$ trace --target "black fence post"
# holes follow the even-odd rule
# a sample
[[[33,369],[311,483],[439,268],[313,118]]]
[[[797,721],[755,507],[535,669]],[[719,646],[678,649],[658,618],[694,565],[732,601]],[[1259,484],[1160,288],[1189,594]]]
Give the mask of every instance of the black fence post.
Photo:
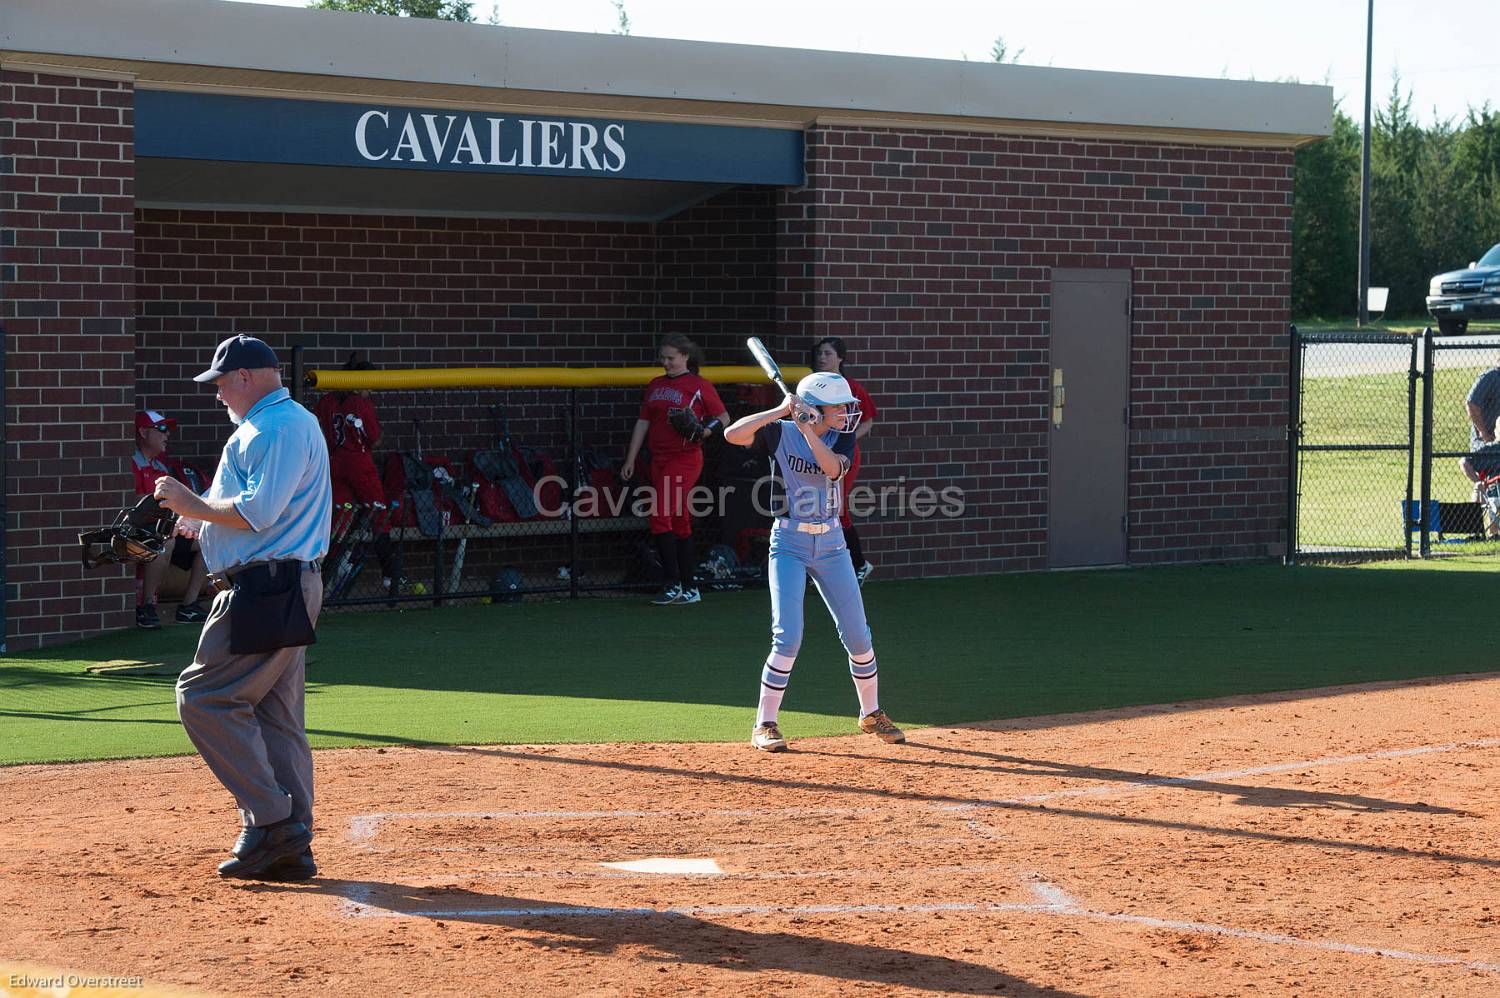
[[[1419,377],[1418,366],[1418,339],[1413,337],[1411,344],[1408,379],[1408,429],[1407,447],[1408,464],[1405,503],[1402,507],[1405,511],[1403,528],[1406,556],[1410,560],[1412,552],[1411,536],[1413,501],[1413,470],[1416,446],[1416,396]]]
[[[1289,388],[1289,419],[1287,429],[1288,463],[1286,537],[1284,559],[1284,565],[1295,565],[1297,561],[1297,517],[1299,486],[1299,477],[1298,445],[1300,440],[1301,348],[1299,334],[1295,325],[1290,325],[1289,330],[1288,382]]]
[[[569,566],[569,594],[571,599],[577,599],[579,595],[579,523],[575,506],[579,487],[579,477],[578,429],[579,421],[578,394],[576,388],[569,388],[569,396],[568,491],[568,506],[566,514],[569,518],[570,541]]]
[[[1423,398],[1420,481],[1421,487],[1419,514],[1421,518],[1419,554],[1425,559],[1431,554],[1430,507],[1432,500],[1431,468],[1432,464],[1433,400],[1434,384],[1434,354],[1432,330],[1429,325],[1423,331],[1423,368],[1422,372]]]

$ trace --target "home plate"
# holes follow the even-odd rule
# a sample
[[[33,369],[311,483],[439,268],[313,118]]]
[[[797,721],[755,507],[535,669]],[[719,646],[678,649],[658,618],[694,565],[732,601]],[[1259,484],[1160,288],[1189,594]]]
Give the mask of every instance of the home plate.
[[[605,867],[624,871],[651,874],[684,874],[717,875],[723,872],[713,858],[673,858],[653,857],[639,860],[619,862],[608,862],[599,864]]]

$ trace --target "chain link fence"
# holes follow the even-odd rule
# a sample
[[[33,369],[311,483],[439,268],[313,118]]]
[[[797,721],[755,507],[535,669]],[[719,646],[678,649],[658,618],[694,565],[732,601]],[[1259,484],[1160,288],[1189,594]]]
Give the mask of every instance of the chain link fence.
[[[1471,455],[1471,449],[1481,443],[1476,439],[1467,400],[1480,378],[1500,365],[1500,337],[1432,336],[1430,329],[1423,340],[1425,398],[1420,462],[1422,470],[1420,492],[1426,499],[1427,515],[1420,529],[1420,553],[1424,556],[1458,553],[1500,554],[1500,544],[1495,538],[1500,529],[1500,456],[1496,456],[1497,445],[1492,444]],[[1479,422],[1489,422],[1488,430],[1493,439],[1493,405]]]
[[[1488,389],[1475,393],[1476,383],[1500,366],[1500,337],[1440,337],[1427,330],[1415,337],[1347,331],[1300,334],[1293,326],[1290,357],[1293,385],[1289,456],[1292,486],[1289,502],[1289,561],[1369,560],[1386,557],[1500,554],[1500,444],[1482,445],[1475,424],[1484,425],[1493,439],[1495,416],[1500,415],[1500,373],[1495,373]],[[1477,393],[1484,405],[1470,413],[1469,399]]]
[[[1351,331],[1301,334],[1293,327],[1290,334],[1293,409],[1288,443],[1292,485],[1289,502],[1289,561],[1367,560],[1411,555],[1413,524],[1418,521],[1412,504],[1419,352],[1417,338],[1396,334],[1376,334]]]
[[[533,599],[660,590],[663,575],[648,523],[651,489],[644,459],[629,482],[619,472],[639,406],[640,388],[391,389],[367,393],[382,428],[373,456],[381,501],[337,503],[329,552],[324,561],[325,607],[362,609],[466,601],[508,604]],[[770,523],[751,500],[765,465],[715,436],[706,440],[694,536],[697,583],[706,589],[734,589],[763,582]],[[300,401],[314,409],[322,393],[306,390]],[[732,389],[723,393],[733,415],[741,408]]]

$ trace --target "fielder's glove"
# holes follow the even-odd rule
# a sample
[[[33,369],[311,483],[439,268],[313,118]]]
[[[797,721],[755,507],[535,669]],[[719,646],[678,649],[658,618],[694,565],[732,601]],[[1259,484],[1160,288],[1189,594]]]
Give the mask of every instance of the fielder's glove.
[[[704,427],[690,408],[668,409],[668,421],[689,443],[699,443],[704,437]]]

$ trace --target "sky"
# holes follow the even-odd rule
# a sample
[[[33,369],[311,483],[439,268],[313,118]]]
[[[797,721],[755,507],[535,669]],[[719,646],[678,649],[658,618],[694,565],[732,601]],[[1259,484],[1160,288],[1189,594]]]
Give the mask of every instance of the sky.
[[[1367,0],[1071,0],[1057,5],[1028,0],[863,0],[754,0],[745,4],[719,0],[623,0],[633,35],[950,59],[989,60],[992,42],[1000,35],[1022,64],[1193,77],[1295,81],[1331,85],[1340,108],[1357,121],[1362,118]],[[1496,11],[1486,0],[1375,0],[1373,100],[1381,105],[1399,73],[1403,93],[1410,90],[1414,114],[1425,123],[1448,119],[1460,124],[1470,106],[1500,108],[1500,52],[1489,29]],[[505,26],[592,32],[612,32],[619,22],[614,0],[475,0],[473,12],[482,23],[496,13]],[[251,0],[283,6],[305,6],[305,0]]]

